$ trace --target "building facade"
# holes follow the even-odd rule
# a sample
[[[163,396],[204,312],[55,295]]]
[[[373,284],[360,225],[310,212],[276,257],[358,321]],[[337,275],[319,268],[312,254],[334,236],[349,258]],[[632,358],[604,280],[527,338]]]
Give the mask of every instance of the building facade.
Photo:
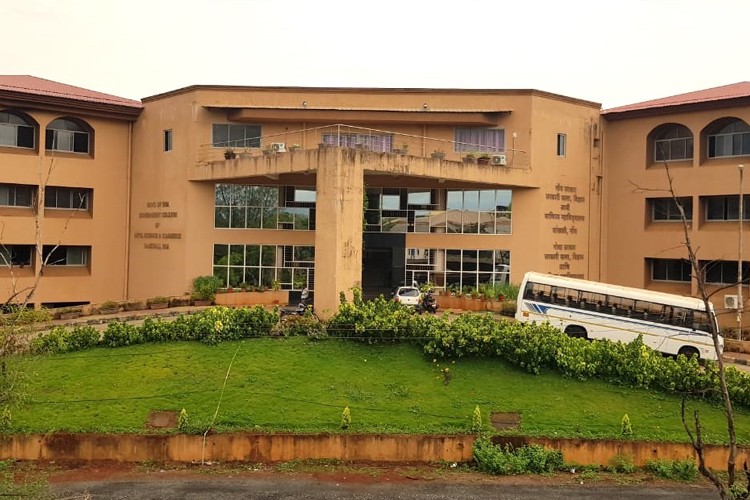
[[[289,290],[314,289],[316,308],[324,314],[336,310],[340,295],[360,286],[367,295],[387,294],[394,286],[414,281],[458,288],[519,281],[524,272],[533,270],[695,295],[694,281],[685,269],[679,228],[665,188],[665,161],[673,175],[677,194],[692,203],[691,233],[718,286],[736,276],[737,254],[737,160],[745,154],[749,88],[731,86],[731,91],[646,103],[601,112],[599,104],[534,90],[462,90],[192,86],[135,102],[31,77],[0,77],[0,211],[2,218],[0,273],[3,298],[32,283],[43,272],[34,305],[91,303],[187,293],[196,275],[216,274],[229,286],[279,286]]]
[[[685,227],[671,192],[681,201],[688,222],[687,234],[696,253],[721,325],[727,327],[738,324],[735,300],[740,260],[744,282],[750,276],[747,258],[740,259],[740,206],[741,176],[739,166],[750,162],[750,83],[745,82],[607,110],[603,112],[603,124],[606,185],[602,234],[604,279],[615,283],[692,296],[698,295],[698,283],[687,259]],[[743,197],[743,220],[750,218],[750,198]],[[747,286],[742,294],[747,298]]]

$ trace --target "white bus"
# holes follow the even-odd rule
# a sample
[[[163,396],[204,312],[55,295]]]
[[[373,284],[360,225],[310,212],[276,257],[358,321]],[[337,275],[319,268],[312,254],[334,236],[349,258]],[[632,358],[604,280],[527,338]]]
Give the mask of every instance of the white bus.
[[[523,322],[547,322],[573,337],[629,342],[641,335],[646,345],[663,353],[675,355],[680,354],[715,360],[717,356],[710,331],[710,321],[715,321],[715,314],[707,314],[703,301],[695,298],[534,272],[527,272],[521,284],[517,303],[516,320]],[[723,351],[723,338],[719,337],[719,344]]]

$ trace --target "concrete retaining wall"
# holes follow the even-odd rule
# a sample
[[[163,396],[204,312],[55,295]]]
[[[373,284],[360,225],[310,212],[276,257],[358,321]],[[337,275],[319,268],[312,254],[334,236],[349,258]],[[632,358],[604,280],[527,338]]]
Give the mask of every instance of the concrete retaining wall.
[[[37,460],[110,460],[124,462],[136,462],[151,460],[171,462],[216,461],[280,462],[296,459],[336,459],[344,461],[399,462],[466,462],[471,460],[471,450],[475,436],[463,435],[358,435],[336,434],[301,435],[283,434],[220,434],[208,436],[203,450],[203,436],[187,435],[149,435],[50,434],[12,436],[0,441],[0,459]],[[555,439],[516,437],[501,437],[494,440],[499,443],[509,443],[517,446],[534,443],[562,450],[566,461],[589,465],[607,465],[614,456],[620,454],[630,456],[636,465],[644,465],[647,459],[681,459],[695,457],[692,448],[685,444],[636,442],[632,441]],[[727,449],[719,446],[709,446],[705,448],[708,467],[719,469],[726,468]],[[750,460],[750,448],[740,448],[737,459],[738,466]]]

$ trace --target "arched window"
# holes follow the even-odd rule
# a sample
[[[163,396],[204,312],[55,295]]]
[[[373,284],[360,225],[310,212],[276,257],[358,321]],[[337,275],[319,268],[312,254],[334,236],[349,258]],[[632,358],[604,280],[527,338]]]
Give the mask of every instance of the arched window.
[[[90,129],[80,122],[65,118],[58,118],[50,123],[47,127],[46,134],[45,146],[47,150],[77,153],[82,153],[86,154],[90,152],[91,140],[91,134]]]
[[[36,127],[32,120],[21,115],[10,111],[0,111],[0,146],[34,149],[35,145]]]
[[[742,120],[735,118],[731,118],[718,121],[712,126],[708,127],[707,139],[708,147],[707,158],[715,158],[750,155],[750,126]]]
[[[671,161],[688,160],[693,158],[693,133],[686,127],[679,124],[670,123],[659,126],[650,134],[653,153],[653,162]]]

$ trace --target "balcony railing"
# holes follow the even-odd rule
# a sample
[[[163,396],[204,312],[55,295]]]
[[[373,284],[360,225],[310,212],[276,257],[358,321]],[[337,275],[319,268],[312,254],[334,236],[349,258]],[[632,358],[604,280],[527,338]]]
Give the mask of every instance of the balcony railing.
[[[521,168],[528,168],[528,157],[523,150],[493,147],[483,144],[454,141],[392,131],[359,127],[351,125],[338,124],[241,139],[218,143],[204,144],[199,147],[198,164],[234,159],[287,153],[299,150],[308,150],[323,147],[337,147],[367,150],[378,153],[397,154],[444,160],[485,163],[494,165]]]

